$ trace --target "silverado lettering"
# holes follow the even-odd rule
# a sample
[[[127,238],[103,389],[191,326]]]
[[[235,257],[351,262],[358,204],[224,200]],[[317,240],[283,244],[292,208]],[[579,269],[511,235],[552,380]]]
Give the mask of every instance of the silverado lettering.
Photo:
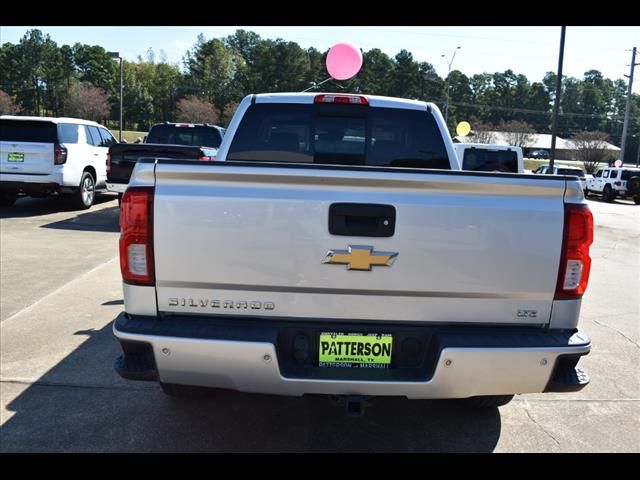
[[[258,309],[271,310],[275,310],[275,303],[269,302],[252,301],[248,302],[243,300],[236,301],[230,300],[202,299],[184,298],[172,297],[168,299],[168,306],[174,307],[179,305],[184,306],[206,308],[204,307],[214,308],[247,309],[260,310]]]

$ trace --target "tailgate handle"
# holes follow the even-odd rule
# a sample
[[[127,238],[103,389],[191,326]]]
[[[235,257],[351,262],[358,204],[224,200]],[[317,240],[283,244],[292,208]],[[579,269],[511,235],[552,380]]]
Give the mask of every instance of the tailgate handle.
[[[334,235],[351,236],[380,237],[390,237],[394,235],[395,228],[396,212],[395,207],[391,205],[377,204],[351,203],[335,203],[330,205],[329,212],[329,232]]]

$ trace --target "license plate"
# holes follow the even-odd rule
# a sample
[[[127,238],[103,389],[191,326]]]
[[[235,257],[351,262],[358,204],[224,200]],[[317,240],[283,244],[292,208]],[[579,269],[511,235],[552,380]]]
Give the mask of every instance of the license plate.
[[[8,154],[8,161],[11,162],[24,162],[24,153],[10,152]]]
[[[319,367],[359,368],[390,368],[393,338],[391,334],[371,334],[353,333],[321,332],[319,340]]]

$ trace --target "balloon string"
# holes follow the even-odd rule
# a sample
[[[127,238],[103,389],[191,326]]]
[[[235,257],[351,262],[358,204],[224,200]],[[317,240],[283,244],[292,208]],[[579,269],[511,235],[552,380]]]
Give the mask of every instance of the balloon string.
[[[330,77],[326,79],[319,83],[312,82],[314,83],[308,88],[302,91],[302,93],[306,92],[312,89],[316,88],[325,83],[328,81],[333,79],[333,77]]]

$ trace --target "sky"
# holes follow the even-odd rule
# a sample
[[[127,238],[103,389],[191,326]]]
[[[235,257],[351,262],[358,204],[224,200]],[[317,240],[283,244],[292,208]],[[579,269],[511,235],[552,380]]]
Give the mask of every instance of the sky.
[[[195,44],[198,34],[203,33],[207,39],[224,37],[241,28],[254,31],[264,38],[278,38],[297,42],[303,49],[312,46],[323,52],[336,43],[346,41],[353,43],[364,50],[378,48],[393,57],[402,49],[409,50],[417,61],[426,61],[432,64],[440,76],[446,76],[449,62],[441,56],[445,54],[450,62],[453,51],[457,51],[451,67],[467,75],[511,69],[518,74],[524,74],[531,81],[541,81],[547,71],[557,71],[560,35],[560,27],[546,26],[447,27],[441,26],[418,27],[388,26],[329,27],[313,26],[296,27],[292,26],[264,27],[241,26],[235,27],[148,27],[38,27],[2,26],[0,30],[0,43],[17,43],[27,30],[37,27],[59,44],[98,44],[110,51],[119,51],[126,60],[134,62],[139,54],[143,56],[152,47],[157,56],[163,50],[169,63],[180,63],[185,52]],[[563,74],[582,79],[584,72],[592,69],[600,70],[606,78],[619,79],[630,73],[631,49],[635,46],[640,49],[640,27],[609,26],[605,27],[568,27],[566,32]],[[634,80],[633,91],[640,94],[640,67]],[[635,62],[640,64],[640,51]]]

